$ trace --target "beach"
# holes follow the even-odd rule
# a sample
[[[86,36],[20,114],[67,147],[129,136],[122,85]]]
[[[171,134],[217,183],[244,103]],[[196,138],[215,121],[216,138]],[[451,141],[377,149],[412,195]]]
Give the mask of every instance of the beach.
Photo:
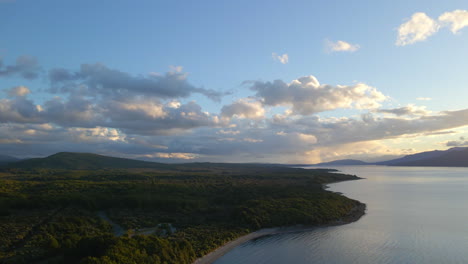
[[[234,240],[229,242],[206,255],[202,257],[197,259],[193,264],[211,264],[231,250],[240,245],[251,240],[264,236],[277,234],[299,232],[304,232],[314,230],[314,229],[329,226],[342,225],[350,223],[359,220],[365,213],[366,205],[361,203],[357,206],[351,209],[349,213],[345,217],[324,225],[307,226],[301,225],[285,227],[267,228],[261,229],[256,231],[240,237]]]

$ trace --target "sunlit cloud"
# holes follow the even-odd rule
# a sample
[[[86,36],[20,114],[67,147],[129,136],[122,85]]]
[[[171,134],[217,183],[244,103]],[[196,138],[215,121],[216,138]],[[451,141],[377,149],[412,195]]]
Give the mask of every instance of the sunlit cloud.
[[[454,34],[458,33],[461,29],[467,26],[468,26],[468,11],[466,10],[455,10],[455,11],[443,13],[438,19],[442,26],[444,26],[449,27],[452,33]]]
[[[357,44],[352,44],[345,41],[339,40],[335,42],[328,40],[325,41],[326,49],[327,51],[332,52],[354,52],[356,51],[361,47]]]
[[[425,13],[420,12],[412,15],[412,17],[406,22],[399,26],[398,31],[398,35],[396,45],[403,46],[417,42],[423,41],[434,34],[439,30],[440,26],[436,21],[425,14]]]
[[[273,51],[272,56],[273,59],[278,61],[283,64],[287,64],[289,62],[289,58],[288,54],[285,54],[287,53],[281,55],[274,52]]]
[[[385,101],[387,97],[375,88],[363,83],[359,83],[352,85],[336,85],[320,84],[318,80],[313,76],[304,76],[287,83],[281,80],[276,80],[272,82],[262,82],[258,81],[251,83],[250,89],[256,92],[256,96],[267,106],[292,106],[292,111],[296,114],[307,115],[327,111],[338,109],[348,109],[352,108],[361,109],[367,109],[378,108],[381,102]]]
[[[244,99],[240,99],[228,105],[223,106],[221,110],[221,116],[225,118],[233,118],[231,117],[256,119],[263,118],[265,114],[265,110],[260,102],[245,98]]]
[[[31,93],[31,92],[28,87],[22,86],[15,86],[17,87],[13,87],[9,90],[6,92],[10,95],[8,96],[26,96],[26,95]]]
[[[426,14],[421,12],[415,13],[412,16],[408,21],[400,25],[398,29],[398,33],[396,45],[403,46],[426,40],[429,37],[435,34],[442,28],[449,28],[452,33],[455,34],[468,25],[468,11],[464,10],[455,10],[451,12],[446,12],[439,16],[437,20],[430,17]]]

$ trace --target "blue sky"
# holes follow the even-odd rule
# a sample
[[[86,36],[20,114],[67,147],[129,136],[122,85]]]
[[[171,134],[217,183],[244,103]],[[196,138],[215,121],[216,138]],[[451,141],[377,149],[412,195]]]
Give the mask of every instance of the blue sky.
[[[465,118],[468,78],[465,72],[468,65],[466,1],[231,1],[78,1],[62,1],[2,0],[0,4],[0,50],[4,73],[0,70],[0,126],[0,143],[6,154],[19,156],[52,154],[55,150],[89,151],[122,156],[170,161],[201,160],[229,161],[314,162],[342,157],[374,159],[384,156],[398,156],[418,151],[464,145],[467,123],[453,121]],[[24,78],[19,72],[5,71],[21,57],[35,60],[36,78]],[[307,92],[288,85],[294,80],[311,75],[318,79],[320,92]],[[67,70],[69,78],[53,82],[50,76],[55,69]],[[365,136],[350,139],[336,130],[358,131]],[[122,81],[123,74],[128,85],[120,91],[114,81]],[[368,130],[362,129],[364,120],[368,121],[371,114],[374,121]],[[339,41],[348,45],[340,51],[331,50]],[[162,94],[159,90],[183,89],[176,94]],[[397,46],[397,39],[409,36],[409,43]],[[359,84],[366,84],[364,95],[353,89]],[[84,73],[81,65],[100,65],[104,67],[88,67]],[[283,63],[272,55],[288,57]],[[357,152],[354,144],[360,144],[364,149]],[[352,89],[355,94],[335,92]],[[187,108],[171,105],[176,102]],[[27,93],[17,87],[27,87]]]

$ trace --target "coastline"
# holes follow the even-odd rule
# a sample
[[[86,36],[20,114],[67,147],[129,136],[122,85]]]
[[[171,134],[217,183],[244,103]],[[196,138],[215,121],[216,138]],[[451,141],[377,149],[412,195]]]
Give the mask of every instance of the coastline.
[[[365,213],[366,208],[366,204],[360,203],[358,205],[351,209],[349,213],[342,218],[323,225],[305,226],[301,225],[284,227],[268,228],[261,229],[256,231],[240,237],[227,243],[204,256],[195,260],[192,264],[209,264],[213,263],[227,253],[236,247],[242,244],[251,240],[265,236],[279,234],[300,232],[304,232],[313,230],[324,227],[342,225],[348,224],[356,221],[360,219]]]

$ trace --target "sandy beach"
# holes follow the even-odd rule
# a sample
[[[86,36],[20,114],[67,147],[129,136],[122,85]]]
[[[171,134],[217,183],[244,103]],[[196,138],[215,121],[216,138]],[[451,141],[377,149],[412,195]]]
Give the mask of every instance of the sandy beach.
[[[256,231],[240,237],[234,240],[229,242],[206,255],[202,257],[197,259],[193,264],[211,264],[231,250],[240,245],[251,240],[264,236],[277,234],[310,231],[318,228],[330,226],[347,224],[356,221],[365,214],[366,204],[361,204],[351,210],[347,216],[343,218],[325,225],[309,226],[304,226],[302,225],[286,227],[269,228],[261,229]]]

